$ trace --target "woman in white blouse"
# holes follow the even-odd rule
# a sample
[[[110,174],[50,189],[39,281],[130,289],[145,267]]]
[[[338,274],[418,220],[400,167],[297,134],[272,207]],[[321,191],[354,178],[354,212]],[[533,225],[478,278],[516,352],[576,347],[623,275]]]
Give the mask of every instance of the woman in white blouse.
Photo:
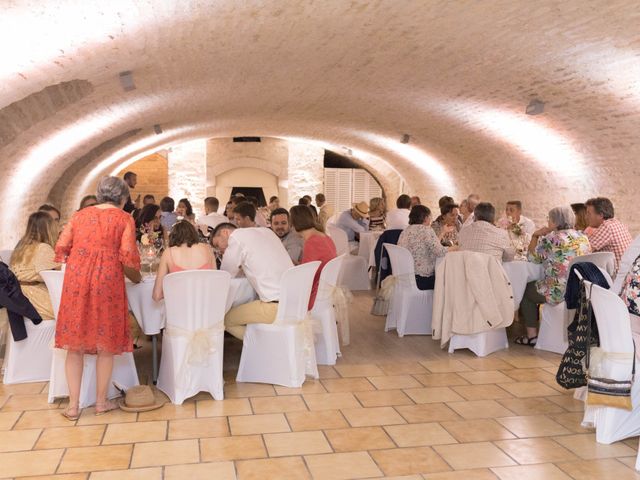
[[[435,269],[436,259],[445,255],[448,250],[448,248],[441,245],[442,237],[454,230],[456,226],[444,225],[438,237],[430,226],[431,222],[431,211],[426,206],[420,205],[415,205],[411,210],[409,216],[409,225],[401,234],[398,241],[398,245],[409,250],[413,256],[416,281],[417,285],[420,290],[428,290],[434,288],[435,280]]]

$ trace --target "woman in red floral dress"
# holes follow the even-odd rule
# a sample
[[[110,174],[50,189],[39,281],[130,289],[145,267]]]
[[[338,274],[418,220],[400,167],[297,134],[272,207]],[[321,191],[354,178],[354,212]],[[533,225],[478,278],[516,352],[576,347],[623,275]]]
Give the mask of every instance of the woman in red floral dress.
[[[56,246],[56,261],[66,261],[65,279],[56,327],[55,347],[68,350],[65,367],[69,391],[69,406],[62,415],[73,421],[79,417],[79,398],[83,369],[83,354],[96,354],[96,416],[117,408],[115,403],[107,400],[107,392],[113,365],[113,355],[132,351],[132,340],[129,329],[127,301],[124,280],[125,275],[134,282],[140,282],[140,260],[136,244],[136,232],[133,218],[121,209],[129,196],[129,190],[125,182],[116,177],[105,177],[100,181],[97,191],[98,205],[86,208],[75,213],[61,234]]]

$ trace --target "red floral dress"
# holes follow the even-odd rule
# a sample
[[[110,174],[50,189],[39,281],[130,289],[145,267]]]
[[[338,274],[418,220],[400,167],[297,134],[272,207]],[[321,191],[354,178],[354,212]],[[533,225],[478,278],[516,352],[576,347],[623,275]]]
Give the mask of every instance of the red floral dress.
[[[136,232],[133,217],[118,208],[105,208],[89,207],[75,213],[61,234],[56,246],[56,261],[66,261],[66,267],[61,302],[56,326],[55,347],[90,354],[105,352],[116,354],[132,351],[132,340],[129,327],[123,265],[140,270],[140,260],[136,242]]]

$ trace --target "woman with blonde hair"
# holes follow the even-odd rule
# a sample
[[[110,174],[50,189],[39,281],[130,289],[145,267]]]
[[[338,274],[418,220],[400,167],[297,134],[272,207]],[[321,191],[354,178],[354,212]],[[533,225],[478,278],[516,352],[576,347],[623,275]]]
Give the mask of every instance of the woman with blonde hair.
[[[380,197],[375,197],[370,199],[369,208],[369,230],[384,230],[386,225],[385,226],[386,216],[386,207],[384,199]]]
[[[61,265],[54,261],[55,254],[54,249],[58,236],[58,229],[57,224],[47,212],[39,211],[29,215],[26,232],[17,244],[11,257],[10,266],[20,284],[22,292],[26,296],[43,319],[54,319],[54,313],[48,291],[40,275],[40,271],[58,269]]]

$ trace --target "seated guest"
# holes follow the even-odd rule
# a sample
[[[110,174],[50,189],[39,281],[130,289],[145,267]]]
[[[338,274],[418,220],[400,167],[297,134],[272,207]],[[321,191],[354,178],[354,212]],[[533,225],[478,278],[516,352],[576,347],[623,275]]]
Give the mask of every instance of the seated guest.
[[[80,205],[78,210],[81,210],[90,206],[93,206],[97,204],[97,197],[94,195],[87,195],[81,200]]]
[[[586,203],[586,214],[589,225],[593,230],[587,233],[591,247],[593,252],[612,252],[615,256],[615,265],[616,273],[623,254],[632,242],[632,238],[627,227],[618,220],[614,218],[614,208],[611,201],[607,198],[603,197],[589,199]]]
[[[587,211],[585,203],[574,203],[570,205],[573,211],[576,218],[576,224],[575,226],[576,230],[583,231],[588,235],[590,234],[593,229],[588,226],[587,217]]]
[[[204,205],[205,215],[198,218],[198,225],[200,225],[202,231],[208,235],[208,228],[214,229],[217,225],[228,221],[224,215],[217,213],[219,206],[219,200],[215,197],[211,196],[204,199]]]
[[[235,218],[233,212],[234,207],[235,209],[235,205],[233,202],[229,201],[226,205],[224,215],[229,223],[234,223],[235,225]]]
[[[280,208],[279,202],[279,198],[276,196],[271,196],[269,200],[268,208],[271,212],[278,208]]]
[[[290,214],[285,208],[278,208],[271,213],[271,228],[275,234],[279,237],[288,254],[295,266],[300,263],[302,257],[303,247],[303,238],[295,230],[291,231],[290,218]]]
[[[43,211],[50,215],[53,220],[57,222],[60,222],[61,216],[61,214],[59,210],[55,207],[49,204],[42,204],[38,209],[38,211]]]
[[[54,314],[49,294],[46,286],[40,275],[40,271],[59,269],[61,264],[54,261],[55,254],[54,249],[58,236],[58,226],[47,212],[38,211],[29,216],[26,232],[17,244],[11,256],[10,267],[20,284],[22,292],[43,319],[54,319]]]
[[[192,206],[190,202],[187,198],[183,198],[179,200],[178,205],[175,210],[177,217],[181,217],[186,220],[195,225],[195,215]]]
[[[491,203],[481,202],[475,207],[474,214],[475,221],[469,226],[460,231],[458,237],[458,243],[460,250],[468,250],[491,255],[498,259],[500,262],[514,260],[515,249],[512,245],[508,233],[504,230],[494,225],[495,217],[495,209]]]
[[[505,212],[505,216],[499,222],[498,226],[512,233],[516,233],[520,232],[525,234],[530,239],[535,229],[535,225],[533,221],[522,215],[522,204],[520,200],[507,201]]]
[[[575,230],[575,216],[570,206],[554,207],[548,214],[548,227],[544,227],[534,232],[528,248],[530,261],[544,264],[544,279],[528,283],[519,310],[520,316],[524,321],[528,335],[515,338],[516,343],[524,345],[535,346],[537,338],[539,305],[545,303],[555,305],[563,301],[569,272],[568,265],[574,257],[591,253],[589,240],[585,234]]]
[[[187,270],[216,270],[216,262],[210,247],[205,244],[198,243],[199,237],[196,229],[189,221],[183,220],[176,223],[169,234],[169,247],[163,253],[159,265],[153,291],[153,299],[158,301],[164,298],[163,289],[163,279],[167,274]]]
[[[640,333],[640,256],[638,256],[632,264],[625,278],[622,289],[621,297],[625,303],[630,315],[631,327],[637,346]]]
[[[396,208],[387,212],[386,219],[386,229],[405,229],[409,224],[409,214],[411,206],[411,197],[405,194],[401,194],[396,201]]]
[[[239,228],[252,228],[258,226],[255,221],[256,211],[255,206],[248,202],[241,202],[235,207],[233,211],[234,217],[236,223]]]
[[[322,270],[326,264],[337,256],[335,245],[331,238],[325,235],[317,221],[313,216],[311,210],[302,206],[293,206],[290,212],[292,225],[295,230],[301,237],[304,241],[304,246],[302,258],[300,262],[302,264],[318,260],[322,262],[314,278],[313,285],[308,306],[308,310],[312,309],[314,304],[318,289],[320,275]]]
[[[458,233],[461,229],[462,225],[459,219],[459,206],[454,203],[445,203],[440,209],[441,214],[435,221],[431,223],[431,227],[437,236],[441,239],[441,243],[446,246],[452,246],[458,244]],[[451,227],[443,234],[443,228],[446,226]]]
[[[155,204],[155,199],[154,195],[150,194],[146,194],[143,198],[143,207],[150,204]]]
[[[468,199],[463,199],[459,206],[459,221],[463,224],[472,212],[468,211]],[[452,201],[452,203],[456,203],[454,202]]]
[[[175,204],[174,200],[170,197],[167,196],[162,199],[160,203],[161,215],[161,224],[165,231],[170,231],[172,227],[177,221],[177,216],[174,212]]]
[[[434,289],[436,259],[445,255],[448,249],[441,244],[441,237],[456,227],[445,225],[441,230],[440,239],[430,226],[431,222],[431,212],[428,207],[421,205],[416,205],[410,210],[409,224],[407,228],[402,231],[398,240],[398,245],[405,248],[410,251],[414,260],[414,267],[417,286],[421,290],[430,290]]]
[[[309,206],[311,204],[311,200],[306,197],[308,196],[304,196],[299,199],[298,204],[299,205],[305,206]]]
[[[411,199],[411,207],[418,205],[421,205],[421,201],[419,196],[412,196]]]
[[[379,197],[375,197],[370,200],[369,215],[369,230],[385,230],[385,226],[386,210],[384,199]]]
[[[246,197],[246,201],[252,204],[256,210],[255,221],[256,225],[260,227],[268,227],[267,216],[263,213],[259,207],[257,198],[252,196]]]
[[[467,209],[469,213],[462,226],[465,227],[471,224],[474,220],[474,215],[475,207],[480,203],[480,199],[479,195],[475,194],[470,194],[467,198]]]
[[[212,244],[222,256],[221,270],[228,271],[233,278],[242,272],[246,277],[258,295],[259,300],[232,307],[225,317],[225,328],[232,335],[239,339],[243,339],[246,325],[250,323],[273,323],[276,317],[280,295],[280,284],[282,276],[293,264],[287,252],[279,239],[269,228],[237,228],[229,223],[219,224],[215,229],[212,240]]]
[[[368,221],[369,205],[365,202],[360,202],[352,206],[354,207],[341,213],[336,222],[336,226],[344,231],[347,235],[349,242],[359,242],[359,234],[368,231]]]
[[[326,203],[326,198],[324,194],[318,193],[315,197],[317,208],[319,209],[318,214],[318,220],[320,225],[324,228],[326,227],[326,224],[329,219],[334,214],[334,210],[332,206]]]
[[[143,234],[155,234],[156,238],[156,246],[161,248],[164,237],[164,230],[161,223],[161,216],[160,207],[154,204],[150,204],[143,207],[140,211],[135,221],[136,225],[136,240],[140,241]]]

